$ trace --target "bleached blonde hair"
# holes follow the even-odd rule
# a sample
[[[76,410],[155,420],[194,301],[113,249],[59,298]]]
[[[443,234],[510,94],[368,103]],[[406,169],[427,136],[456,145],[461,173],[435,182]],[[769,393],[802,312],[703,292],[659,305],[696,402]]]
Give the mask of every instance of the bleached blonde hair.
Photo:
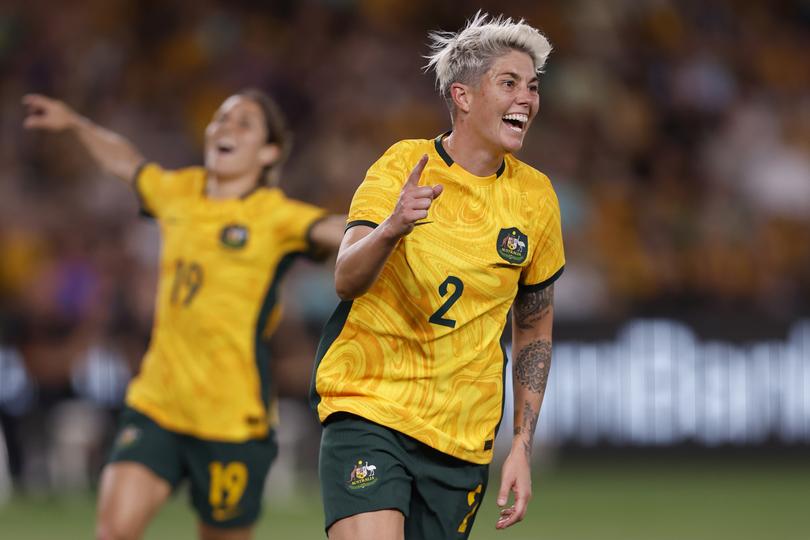
[[[425,57],[428,61],[424,71],[434,70],[437,88],[453,112],[453,104],[450,90],[452,83],[457,82],[471,85],[476,84],[482,75],[488,71],[495,59],[514,50],[525,52],[533,59],[536,73],[541,74],[552,48],[547,38],[536,29],[527,24],[524,19],[514,21],[501,15],[495,18],[479,10],[458,33],[438,31],[429,33],[431,53]]]

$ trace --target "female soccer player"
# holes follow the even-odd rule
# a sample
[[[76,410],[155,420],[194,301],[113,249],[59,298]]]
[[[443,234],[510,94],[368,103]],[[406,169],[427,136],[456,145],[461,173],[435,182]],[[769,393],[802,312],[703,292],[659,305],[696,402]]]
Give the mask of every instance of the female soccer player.
[[[499,341],[511,305],[513,326],[514,434],[511,451],[503,466],[497,504],[503,507],[496,528],[506,528],[523,519],[531,493],[530,457],[534,433],[550,367],[553,283],[562,273],[564,262],[558,202],[548,177],[513,157],[538,111],[538,77],[551,48],[546,38],[528,24],[478,13],[460,33],[432,33],[433,51],[428,66],[435,70],[439,90],[451,109],[452,130],[432,140],[404,140],[393,145],[370,169],[354,197],[336,266],[336,289],[343,300],[328,323],[319,348],[312,393],[313,403],[325,427],[321,443],[320,473],[328,536],[334,540],[467,538],[484,494],[496,431],[501,420],[506,360]],[[514,506],[505,507],[510,490],[515,496]]]
[[[37,95],[23,97],[27,112],[25,128],[73,132],[102,169],[132,184],[145,211],[160,222],[163,241],[154,330],[141,370],[128,389],[125,409],[111,458],[102,475],[97,518],[98,539],[139,539],[150,520],[182,478],[190,478],[192,501],[199,515],[199,537],[205,540],[249,538],[260,509],[262,487],[277,450],[273,430],[275,420],[265,339],[274,328],[279,282],[295,255],[337,249],[343,232],[344,219],[307,204],[287,199],[274,182],[291,142],[278,106],[258,90],[246,90],[228,98],[215,114],[205,133],[205,166],[169,171],[146,161],[127,140],[83,118],[61,102]]]

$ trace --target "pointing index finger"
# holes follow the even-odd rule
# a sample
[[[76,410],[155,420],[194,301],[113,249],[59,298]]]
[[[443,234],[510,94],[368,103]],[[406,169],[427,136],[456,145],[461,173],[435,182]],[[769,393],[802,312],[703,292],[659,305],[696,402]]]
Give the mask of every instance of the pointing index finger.
[[[39,105],[45,102],[45,98],[38,94],[27,94],[22,97],[21,103],[27,106],[32,106]]]
[[[418,186],[419,180],[428,160],[428,155],[424,154],[417,163],[410,174],[406,181],[405,186],[410,186],[414,187]]]

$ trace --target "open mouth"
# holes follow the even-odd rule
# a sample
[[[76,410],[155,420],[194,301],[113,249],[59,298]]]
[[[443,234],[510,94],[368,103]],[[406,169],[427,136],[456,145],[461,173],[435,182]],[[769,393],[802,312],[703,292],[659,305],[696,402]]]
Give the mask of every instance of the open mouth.
[[[521,134],[525,129],[526,125],[528,122],[528,115],[523,113],[511,113],[503,116],[502,121],[511,129]]]
[[[229,154],[235,151],[235,145],[229,142],[217,142],[216,147],[218,153],[223,154]]]

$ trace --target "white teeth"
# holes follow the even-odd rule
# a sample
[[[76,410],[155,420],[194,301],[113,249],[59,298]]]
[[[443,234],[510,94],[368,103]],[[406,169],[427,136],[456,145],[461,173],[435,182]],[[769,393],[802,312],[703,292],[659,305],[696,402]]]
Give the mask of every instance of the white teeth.
[[[504,120],[513,120],[525,123],[528,121],[528,116],[527,114],[517,113],[511,113],[513,114],[508,114],[503,117]]]

